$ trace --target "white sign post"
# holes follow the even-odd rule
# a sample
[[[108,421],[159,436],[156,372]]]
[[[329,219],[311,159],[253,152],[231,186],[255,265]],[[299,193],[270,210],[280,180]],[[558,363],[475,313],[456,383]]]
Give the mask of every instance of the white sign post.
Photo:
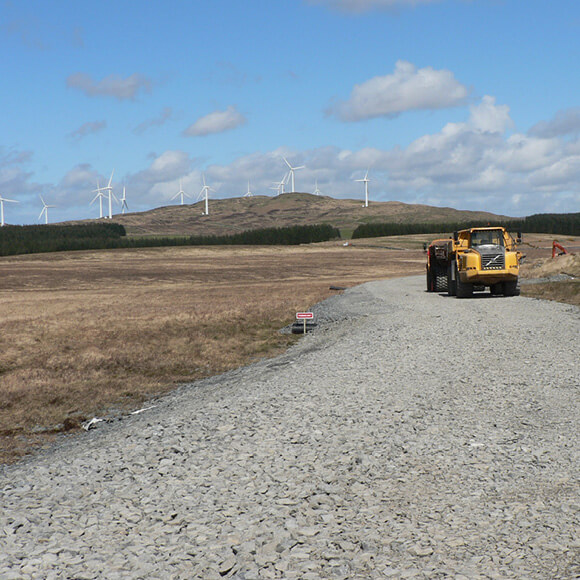
[[[315,318],[313,312],[299,312],[297,313],[296,314],[296,319],[299,320],[303,320],[304,322],[304,328],[303,333],[306,334],[306,326],[307,320]]]

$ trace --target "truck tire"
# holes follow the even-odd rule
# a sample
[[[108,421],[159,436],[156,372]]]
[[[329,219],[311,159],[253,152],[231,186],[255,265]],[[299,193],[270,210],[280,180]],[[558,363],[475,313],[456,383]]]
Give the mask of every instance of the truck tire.
[[[447,274],[445,270],[441,268],[439,268],[436,274],[435,285],[436,290],[434,291],[440,292],[444,292],[448,290],[448,283]]]
[[[514,281],[507,281],[503,283],[503,290],[504,296],[516,296],[520,295],[520,291],[519,278]]]
[[[460,278],[458,270],[456,264],[455,267],[456,268],[455,273],[456,295],[459,298],[469,298],[473,296],[473,284],[467,283],[463,283]]]
[[[455,267],[455,261],[452,261],[449,265],[447,275],[447,291],[449,296],[456,296],[456,278],[454,281],[453,277],[455,274],[456,265]]]
[[[490,293],[495,296],[499,295],[503,293],[503,284],[499,283],[498,284],[494,284],[490,286]]]

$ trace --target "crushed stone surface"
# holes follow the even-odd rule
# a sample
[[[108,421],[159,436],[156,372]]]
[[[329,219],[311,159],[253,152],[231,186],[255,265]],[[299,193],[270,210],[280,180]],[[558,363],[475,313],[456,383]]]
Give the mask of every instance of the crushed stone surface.
[[[0,469],[0,579],[185,578],[289,579],[348,578],[574,578],[580,576],[579,419],[580,364],[579,360],[580,308],[521,297],[481,297],[465,300],[425,292],[423,276],[363,284],[314,307],[318,328],[281,356],[183,387],[140,413],[95,428],[20,463]]]

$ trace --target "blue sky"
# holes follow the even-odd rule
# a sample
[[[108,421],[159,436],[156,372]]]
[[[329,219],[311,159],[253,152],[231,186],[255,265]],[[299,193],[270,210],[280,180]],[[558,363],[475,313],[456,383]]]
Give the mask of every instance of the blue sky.
[[[177,0],[82,0],[0,0],[0,196],[20,202],[5,204],[6,223],[37,223],[42,209],[41,195],[50,206],[50,222],[99,216],[98,202],[90,205],[98,182],[104,186],[114,168],[113,191],[120,196],[124,186],[130,211],[140,211],[180,202],[173,198],[181,187],[195,201],[206,178],[215,199],[242,196],[249,186],[255,194],[275,195],[274,184],[286,176],[284,156],[295,166],[306,166],[295,173],[296,190],[314,192],[316,182],[321,193],[339,198],[363,198],[363,184],[356,182],[369,170],[371,202],[393,200],[522,216],[535,213],[580,211],[580,4],[574,0],[303,0],[215,0],[208,2]]]

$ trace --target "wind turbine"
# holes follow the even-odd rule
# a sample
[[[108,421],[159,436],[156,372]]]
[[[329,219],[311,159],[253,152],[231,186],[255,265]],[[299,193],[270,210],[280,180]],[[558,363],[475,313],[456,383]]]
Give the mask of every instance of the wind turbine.
[[[283,194],[285,193],[284,189],[284,185],[288,182],[289,173],[286,173],[281,181],[277,182],[273,182],[276,187],[270,188],[277,191],[277,195]]]
[[[103,189],[100,188],[99,183],[97,180],[97,189],[92,191],[97,193],[97,194],[93,199],[90,204],[91,206],[98,198],[99,200],[100,212],[99,218],[103,218],[103,199],[105,196],[103,193]]]
[[[320,196],[321,192],[318,187],[317,180],[316,178],[315,183],[315,189],[313,193],[313,194],[318,196],[319,194]]]
[[[205,211],[202,215],[209,215],[209,207],[208,203],[209,197],[209,191],[216,191],[208,185],[206,183],[204,174],[202,174],[203,182],[203,186],[198,196],[198,200],[202,198],[203,197],[205,197]]]
[[[4,226],[5,225],[4,216],[4,202],[19,203],[18,201],[5,198],[3,198],[0,194],[0,226]]]
[[[362,179],[355,180],[355,181],[360,182],[364,182],[365,194],[365,200],[364,207],[368,207],[369,203],[368,196],[368,184],[370,181],[370,179],[368,179],[368,175],[369,171],[368,168],[364,178]]]
[[[292,186],[292,192],[295,192],[295,171],[301,169],[305,168],[305,166],[301,166],[295,167],[291,166],[291,165],[285,157],[283,157],[283,158],[285,162],[288,166],[290,171],[291,182]]]
[[[243,197],[252,197],[253,195],[250,188],[250,182],[248,179],[248,189],[246,193],[245,193]]]
[[[107,186],[103,188],[103,191],[108,191],[109,219],[112,219],[112,201],[113,197],[118,203],[119,201],[114,194],[112,190],[112,180],[114,172],[114,169],[113,169]]]
[[[179,191],[170,199],[172,200],[180,196],[181,202],[180,200],[180,205],[184,205],[184,197],[189,197],[187,198],[191,197],[183,191],[182,186],[182,182],[180,178],[180,187]]]
[[[53,208],[57,206],[51,205],[47,205],[41,195],[39,196],[43,204],[43,208],[39,216],[38,220],[40,221],[44,213],[45,217],[45,224],[49,224],[48,217],[48,208]]]
[[[129,209],[126,200],[126,189],[124,185],[123,190],[123,194],[119,201],[121,202],[122,208],[122,214],[125,214],[125,210],[129,211]]]

